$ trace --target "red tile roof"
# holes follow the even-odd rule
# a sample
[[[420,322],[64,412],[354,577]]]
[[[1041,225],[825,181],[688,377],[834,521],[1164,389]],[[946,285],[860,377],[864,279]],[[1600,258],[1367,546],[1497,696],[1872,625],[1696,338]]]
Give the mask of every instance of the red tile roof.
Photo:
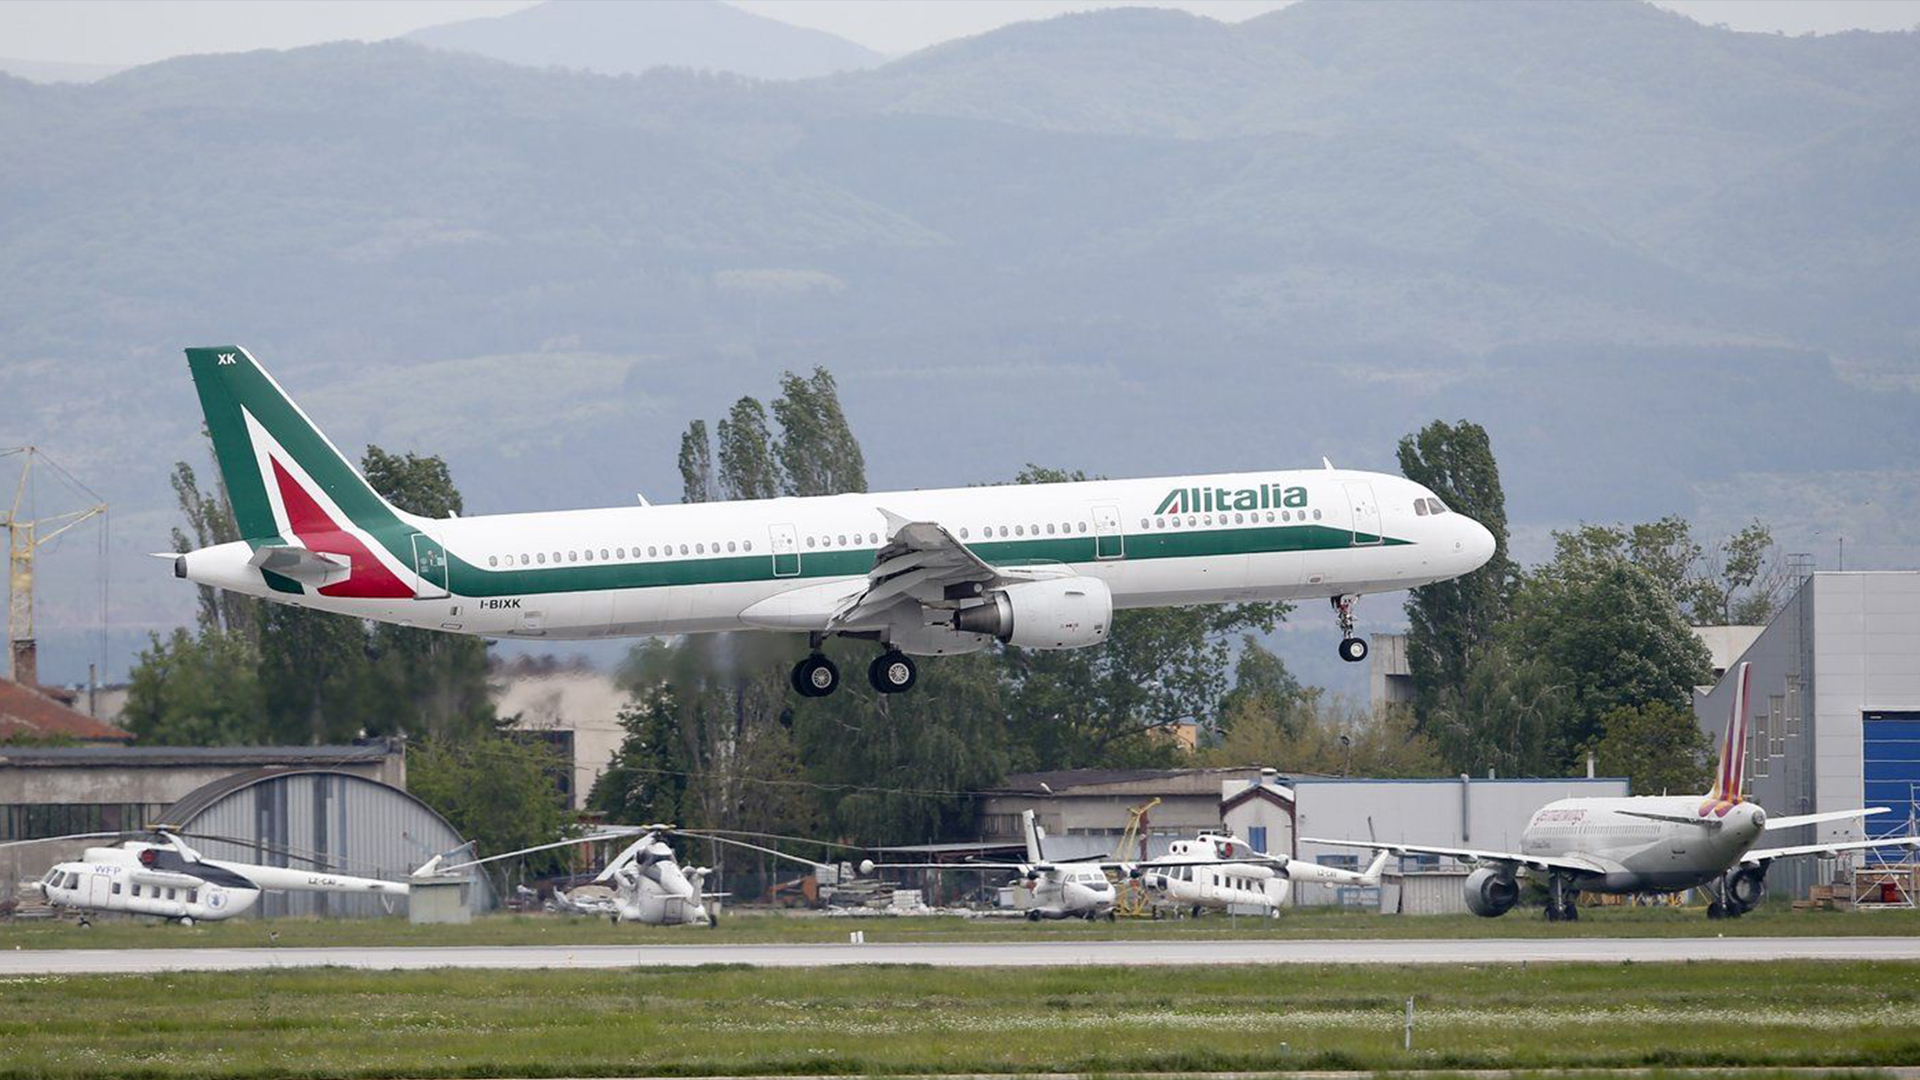
[[[126,743],[134,739],[131,733],[104,723],[63,704],[48,694],[5,679],[0,679],[0,742],[16,739],[70,739],[85,743],[113,742]]]

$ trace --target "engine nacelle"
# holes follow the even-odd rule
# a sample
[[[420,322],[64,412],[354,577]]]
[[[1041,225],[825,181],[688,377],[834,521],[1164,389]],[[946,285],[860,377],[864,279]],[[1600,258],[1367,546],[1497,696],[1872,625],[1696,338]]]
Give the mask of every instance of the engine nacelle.
[[[1464,888],[1466,904],[1473,914],[1484,917],[1496,917],[1505,913],[1515,905],[1519,897],[1519,886],[1515,878],[1490,868],[1483,868],[1472,873],[1466,881]]]
[[[1036,649],[1065,649],[1096,645],[1107,639],[1112,621],[1112,596],[1106,583],[1096,578],[1078,576],[1013,584],[988,595],[985,603],[957,611],[952,624],[955,631],[988,635],[1013,645]]]
[[[921,656],[938,656],[959,655],[981,650],[992,644],[992,638],[982,634],[960,632],[953,627],[945,612],[929,612],[941,618],[939,622],[925,622],[895,623],[888,627],[886,641],[892,647],[910,655]]]
[[[1767,892],[1765,866],[1745,867],[1733,874],[1728,880],[1728,887],[1731,898],[1744,910],[1751,910],[1764,902]]]

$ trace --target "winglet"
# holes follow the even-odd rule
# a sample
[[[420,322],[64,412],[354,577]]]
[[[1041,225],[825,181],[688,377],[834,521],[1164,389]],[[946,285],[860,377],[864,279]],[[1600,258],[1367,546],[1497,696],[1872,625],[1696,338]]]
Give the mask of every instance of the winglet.
[[[903,528],[912,523],[911,519],[906,518],[883,507],[877,507],[886,522],[886,534],[889,541]]]
[[[1331,462],[1329,458],[1323,455],[1322,460],[1324,470],[1331,471],[1335,470],[1335,466]]]

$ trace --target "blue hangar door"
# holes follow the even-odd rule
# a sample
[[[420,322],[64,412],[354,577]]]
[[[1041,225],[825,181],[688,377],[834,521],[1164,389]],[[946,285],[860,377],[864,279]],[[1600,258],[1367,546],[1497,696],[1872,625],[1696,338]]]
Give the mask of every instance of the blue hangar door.
[[[1864,804],[1869,807],[1886,806],[1891,812],[1866,818],[1863,822],[1867,838],[1905,835],[1916,819],[1916,795],[1920,795],[1920,711],[1870,711],[1863,713],[1863,760]],[[1870,862],[1907,858],[1905,849],[1893,848],[1884,853],[1869,852],[1867,857]]]

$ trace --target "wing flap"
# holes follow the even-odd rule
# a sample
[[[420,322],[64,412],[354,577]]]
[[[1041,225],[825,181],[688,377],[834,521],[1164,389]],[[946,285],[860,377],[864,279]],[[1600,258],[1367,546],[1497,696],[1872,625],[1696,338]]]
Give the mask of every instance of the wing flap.
[[[1605,875],[1610,869],[1599,862],[1583,857],[1567,855],[1553,856],[1529,855],[1521,853],[1415,844],[1337,839],[1319,839],[1302,837],[1299,842],[1362,848],[1398,854],[1423,854],[1454,858],[1463,861],[1521,866],[1543,871],[1555,871],[1587,875]]]

